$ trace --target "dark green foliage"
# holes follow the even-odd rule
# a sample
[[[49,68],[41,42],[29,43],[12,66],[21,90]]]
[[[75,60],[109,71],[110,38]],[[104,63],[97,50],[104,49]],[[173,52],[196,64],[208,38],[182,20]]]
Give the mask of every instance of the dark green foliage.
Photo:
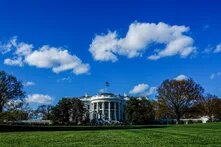
[[[15,110],[13,111],[4,112],[0,113],[0,122],[17,121],[22,120],[27,120],[28,118],[28,113],[18,110]]]
[[[128,122],[134,124],[147,124],[148,122],[149,121],[154,119],[154,112],[152,103],[146,99],[141,99],[131,98],[131,99],[127,101],[126,110],[126,114]]]
[[[192,120],[188,120],[188,124],[193,124],[194,122]]]
[[[19,98],[21,101],[24,96],[24,93],[22,89],[23,87],[22,83],[17,80],[15,76],[10,75],[3,71],[0,71],[0,112],[2,112],[5,104],[10,100],[18,100]]]
[[[167,116],[167,117],[176,118],[179,123],[180,118],[184,116],[188,111],[190,109],[197,103],[201,100],[203,96],[202,95],[204,90],[203,89],[200,85],[195,83],[192,79],[188,79],[186,80],[166,80],[159,86],[158,90],[158,94],[157,99],[158,97],[158,103],[163,107],[159,107],[159,109],[163,108],[165,109],[164,111]]]
[[[75,98],[64,98],[60,100],[56,106],[52,108],[52,119],[55,124],[78,124],[82,122],[83,116],[85,111],[83,102],[79,99]]]
[[[198,120],[197,123],[202,123],[202,121],[200,120]]]

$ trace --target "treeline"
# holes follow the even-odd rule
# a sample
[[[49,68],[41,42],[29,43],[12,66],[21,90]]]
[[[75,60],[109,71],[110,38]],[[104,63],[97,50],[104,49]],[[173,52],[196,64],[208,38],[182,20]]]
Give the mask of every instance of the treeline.
[[[125,111],[126,117],[126,124],[141,124],[156,123],[160,120],[176,120],[176,122],[181,123],[182,119],[189,118],[199,118],[203,116],[208,116],[210,121],[221,121],[221,99],[214,95],[208,94],[204,94],[204,89],[200,85],[196,83],[191,79],[179,80],[172,80],[164,80],[157,90],[157,94],[155,100],[151,100],[146,98],[131,97],[127,102]],[[23,86],[21,82],[17,80],[14,76],[10,75],[3,71],[0,71],[0,123],[15,122],[21,120],[26,120],[36,118],[40,118],[44,120],[51,120],[53,124],[64,125],[71,125],[88,124],[90,123],[88,110],[84,108],[84,104],[82,102],[79,98],[62,98],[55,106],[47,105],[43,105],[39,106],[36,110],[31,109],[24,100],[25,96],[25,92],[23,90]]]

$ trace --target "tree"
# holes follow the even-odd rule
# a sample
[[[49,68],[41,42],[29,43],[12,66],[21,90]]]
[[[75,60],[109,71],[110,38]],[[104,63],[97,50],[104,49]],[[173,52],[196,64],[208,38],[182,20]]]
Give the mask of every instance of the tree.
[[[64,99],[60,100],[56,106],[52,108],[52,119],[54,123],[63,124],[68,124],[72,123],[73,124],[77,124],[82,121],[83,116],[85,111],[84,105],[80,99],[74,98],[62,98]]]
[[[208,95],[204,97],[204,98],[199,105],[199,109],[201,110],[203,116],[204,115],[205,115],[209,117],[210,121],[212,121],[212,122],[217,119],[221,119],[221,112],[220,114],[221,108],[221,98],[220,100],[217,96],[209,94]]]
[[[51,118],[51,114],[52,106],[50,105],[41,105],[37,108],[36,113],[37,113],[41,115],[43,120],[50,120]]]
[[[5,110],[8,111],[22,110],[25,109],[25,107],[29,104],[22,100],[9,100],[4,106]]]
[[[12,110],[14,111],[9,111],[0,113],[0,122],[6,122],[4,121],[8,122],[6,121],[12,121],[27,120],[28,118],[28,113],[25,112],[20,110]]]
[[[150,101],[145,98],[139,99],[135,98],[132,98],[127,101],[126,110],[126,115],[129,122],[133,124],[145,124],[149,121],[153,119],[154,119],[154,113],[153,106]]]
[[[162,119],[162,118],[166,119],[170,116],[172,115],[170,114],[169,113],[169,112],[166,106],[161,103],[157,101],[153,101],[153,105],[155,117],[156,120]]]
[[[159,87],[157,91],[158,91],[158,94],[157,99],[161,106],[160,109],[162,108],[165,109],[166,107],[165,113],[167,113],[167,115],[171,117],[175,117],[177,120],[177,122],[179,122],[181,117],[183,117],[188,111],[193,106],[201,100],[203,96],[202,95],[204,91],[202,87],[198,84],[196,84],[192,79],[189,79],[185,80],[165,80]]]
[[[19,99],[21,100],[24,96],[24,91],[22,90],[23,86],[21,82],[17,80],[15,76],[10,75],[3,71],[0,71],[0,113],[2,112],[5,104],[10,100],[19,100]]]

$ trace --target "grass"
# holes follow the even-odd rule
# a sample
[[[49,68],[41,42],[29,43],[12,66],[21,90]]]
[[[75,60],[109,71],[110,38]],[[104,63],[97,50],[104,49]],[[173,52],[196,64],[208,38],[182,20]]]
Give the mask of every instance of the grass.
[[[212,123],[208,124],[202,124],[182,125],[178,125],[170,126],[159,128],[142,128],[117,129],[95,130],[69,131],[45,131],[7,132],[0,132],[0,147],[11,146],[74,146],[115,146],[113,147],[122,146],[184,146],[221,146],[221,123]]]

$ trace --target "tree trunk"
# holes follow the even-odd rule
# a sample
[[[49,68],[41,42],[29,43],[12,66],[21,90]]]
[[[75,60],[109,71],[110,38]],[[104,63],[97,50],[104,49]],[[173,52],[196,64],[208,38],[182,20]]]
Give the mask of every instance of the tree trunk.
[[[209,121],[213,122],[212,117],[211,115],[207,115],[209,116]]]
[[[178,113],[177,118],[177,124],[181,123],[180,122],[180,115]]]
[[[0,113],[3,112],[3,106],[0,105]]]

